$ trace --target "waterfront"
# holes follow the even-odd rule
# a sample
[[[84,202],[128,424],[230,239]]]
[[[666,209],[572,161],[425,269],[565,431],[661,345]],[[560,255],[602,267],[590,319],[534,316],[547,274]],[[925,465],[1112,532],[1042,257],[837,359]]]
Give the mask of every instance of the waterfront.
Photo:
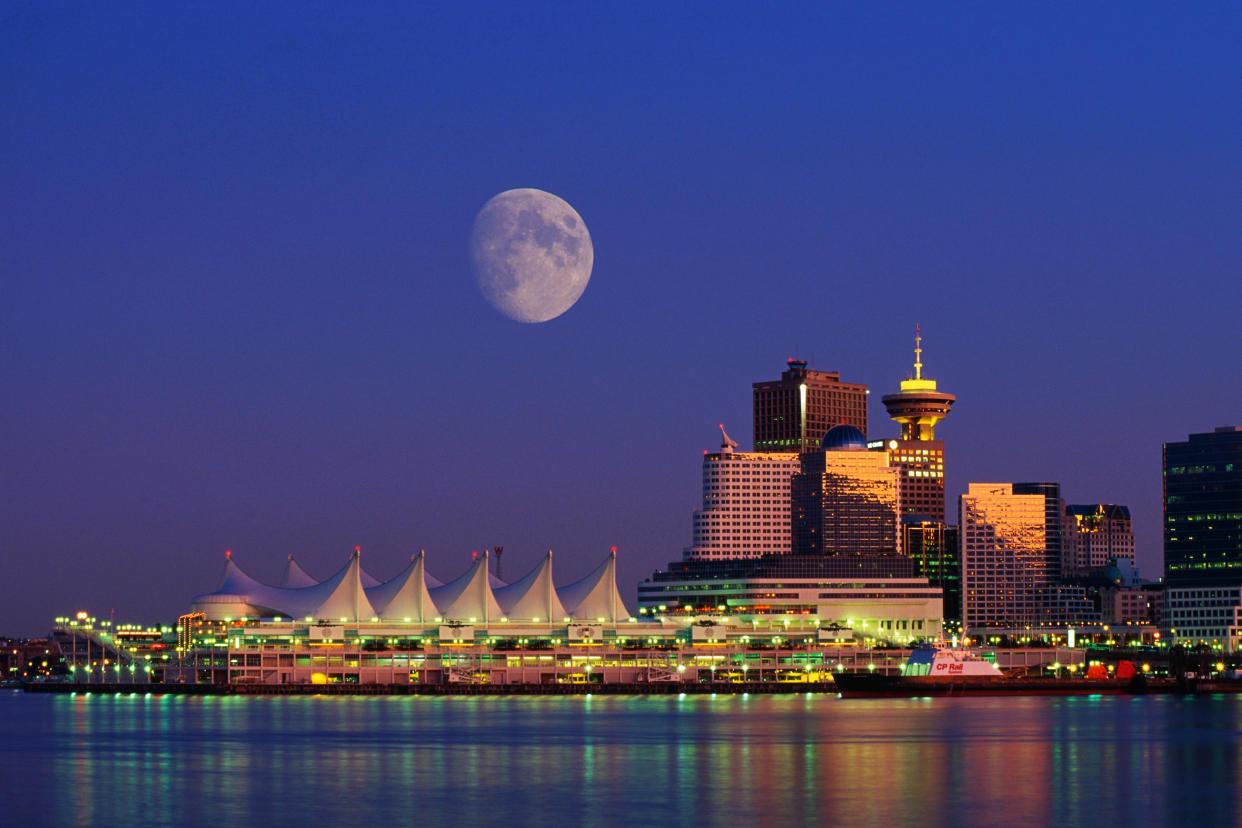
[[[176,825],[424,823],[429,824],[759,824],[781,819],[841,824],[1066,825],[1181,822],[1190,812],[1202,824],[1236,824],[1240,808],[1235,786],[1242,761],[1242,696],[842,700],[832,695],[531,698],[260,698],[135,695],[41,695],[0,692],[0,775],[7,824]]]

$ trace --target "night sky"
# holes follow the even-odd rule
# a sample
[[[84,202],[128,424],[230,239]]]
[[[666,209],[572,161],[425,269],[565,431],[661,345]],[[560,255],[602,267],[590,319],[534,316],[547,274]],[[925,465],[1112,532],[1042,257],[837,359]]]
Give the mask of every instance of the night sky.
[[[971,481],[1058,480],[1069,502],[1121,502],[1133,509],[1142,574],[1160,575],[1160,443],[1242,420],[1238,359],[1242,258],[1242,14],[1238,4],[780,4],[776,11],[716,4],[457,4],[342,7],[282,4],[142,5],[28,2],[0,11],[0,550],[0,634],[42,635],[54,616],[83,608],[126,621],[169,621],[218,584],[225,548],[254,576],[278,580],[290,552],[315,576],[327,577],[361,544],[365,568],[387,578],[425,548],[430,572],[445,580],[466,569],[472,551],[503,544],[505,575],[515,577],[553,548],[558,583],[580,578],[617,545],[622,595],[689,544],[703,450],[719,446],[718,423],[751,448],[751,382],[776,378],[791,356],[871,386],[871,437],[897,434],[878,400],[911,371],[914,324],[923,325],[926,371],[959,401],[936,435],[946,440],[951,500]],[[470,275],[467,241],[475,214],[492,195],[518,186],[549,190],[575,206],[595,241],[594,275],[580,301],[561,317],[537,326],[507,320],[483,300]]]

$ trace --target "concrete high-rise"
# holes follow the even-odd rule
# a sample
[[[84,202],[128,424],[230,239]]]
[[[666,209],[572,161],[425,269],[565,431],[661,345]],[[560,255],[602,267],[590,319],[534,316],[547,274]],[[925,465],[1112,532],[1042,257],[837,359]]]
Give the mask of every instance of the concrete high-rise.
[[[1166,620],[1176,642],[1204,643],[1231,653],[1242,649],[1242,428],[1228,425],[1209,433],[1191,434],[1187,441],[1163,444],[1163,521],[1166,597]]]
[[[945,499],[945,454],[943,441],[935,440],[934,427],[945,418],[956,399],[954,395],[938,390],[936,381],[923,377],[921,333],[916,325],[914,375],[900,383],[900,392],[883,396],[882,401],[892,419],[902,425],[901,439],[885,441],[883,448],[889,452],[890,464],[901,469],[902,515],[927,518],[944,523],[946,514]]]
[[[867,385],[842,382],[837,372],[827,372],[807,369],[807,361],[790,359],[779,381],[753,383],[753,408],[754,448],[756,452],[809,452],[818,450],[820,439],[834,426],[846,424],[867,432]]]
[[[791,550],[790,484],[792,476],[800,469],[797,453],[752,453],[735,451],[738,444],[729,438],[721,425],[722,442],[718,452],[704,454],[702,468],[702,507],[694,512],[692,545],[683,550],[683,560],[724,560],[754,558],[766,555],[788,554]]]

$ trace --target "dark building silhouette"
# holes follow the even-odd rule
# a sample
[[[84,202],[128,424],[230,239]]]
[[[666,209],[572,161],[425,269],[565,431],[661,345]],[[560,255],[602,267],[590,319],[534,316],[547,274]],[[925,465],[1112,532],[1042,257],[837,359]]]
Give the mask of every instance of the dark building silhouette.
[[[1201,643],[1233,653],[1239,650],[1242,621],[1242,428],[1228,425],[1209,433],[1191,434],[1185,442],[1166,443],[1163,447],[1163,525],[1166,593],[1165,621],[1176,641],[1193,644]]]

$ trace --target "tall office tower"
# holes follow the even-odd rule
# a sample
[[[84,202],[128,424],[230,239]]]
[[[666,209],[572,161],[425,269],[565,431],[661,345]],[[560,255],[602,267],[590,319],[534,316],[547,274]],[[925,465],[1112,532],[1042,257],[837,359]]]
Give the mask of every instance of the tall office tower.
[[[959,556],[959,534],[957,526],[947,526],[941,521],[923,519],[908,515],[902,517],[902,533],[904,554],[915,562],[917,573],[927,578],[931,586],[941,588],[943,592],[945,622],[961,622],[961,568]]]
[[[1166,443],[1163,447],[1163,496],[1166,620],[1176,642],[1206,643],[1232,653],[1240,649],[1242,630],[1242,428],[1228,425],[1209,433],[1191,434],[1186,442]]]
[[[1040,617],[1040,593],[1051,581],[1045,549],[1045,498],[1041,495],[1015,493],[1013,485],[1006,483],[971,483],[959,502],[962,561],[963,626],[968,631],[987,626],[1015,627],[1037,623]]]
[[[1046,561],[1045,566],[1052,579],[1061,578],[1063,565],[1065,528],[1063,524],[1065,517],[1065,505],[1060,496],[1060,484],[1052,482],[1026,482],[1013,484],[1013,493],[1024,495],[1039,495],[1045,498],[1045,548]]]
[[[765,555],[786,554],[791,551],[790,485],[792,476],[799,470],[798,454],[794,453],[746,453],[734,451],[738,444],[729,438],[721,425],[722,443],[718,452],[704,455],[702,474],[702,507],[693,514],[693,544],[683,550],[683,560],[720,560],[754,558]]]
[[[854,425],[865,434],[867,430],[867,389],[866,385],[840,382],[839,373],[808,370],[806,361],[790,359],[779,381],[753,383],[754,448],[756,452],[809,452],[818,450],[820,438],[831,428],[840,424]]]
[[[922,377],[921,330],[916,325],[914,377],[901,381],[899,393],[885,395],[882,399],[891,419],[902,425],[901,440],[890,440],[883,446],[889,451],[891,465],[901,468],[902,515],[917,515],[945,522],[944,459],[944,443],[934,438],[934,427],[946,417],[955,399],[954,395],[937,390],[936,381]]]
[[[800,471],[793,476],[791,487],[793,552],[805,555],[864,555],[900,552],[899,514],[900,494],[897,469],[888,465],[887,454],[867,451],[865,434],[852,425],[841,425],[830,429],[821,441],[820,450],[800,454]]]
[[[1135,561],[1135,547],[1130,512],[1127,506],[1109,504],[1067,504],[1062,554],[1062,574],[1067,575],[1084,575],[1101,574],[1107,570],[1110,560],[1127,560],[1132,566]]]
[[[1099,623],[1100,613],[1089,601],[1083,586],[1061,583],[1057,554],[1050,553],[1050,543],[1060,549],[1062,509],[1058,484],[971,484],[959,502],[960,535],[962,570],[963,624],[968,630],[982,626],[1003,627],[1011,631],[1058,628],[1082,624]]]

